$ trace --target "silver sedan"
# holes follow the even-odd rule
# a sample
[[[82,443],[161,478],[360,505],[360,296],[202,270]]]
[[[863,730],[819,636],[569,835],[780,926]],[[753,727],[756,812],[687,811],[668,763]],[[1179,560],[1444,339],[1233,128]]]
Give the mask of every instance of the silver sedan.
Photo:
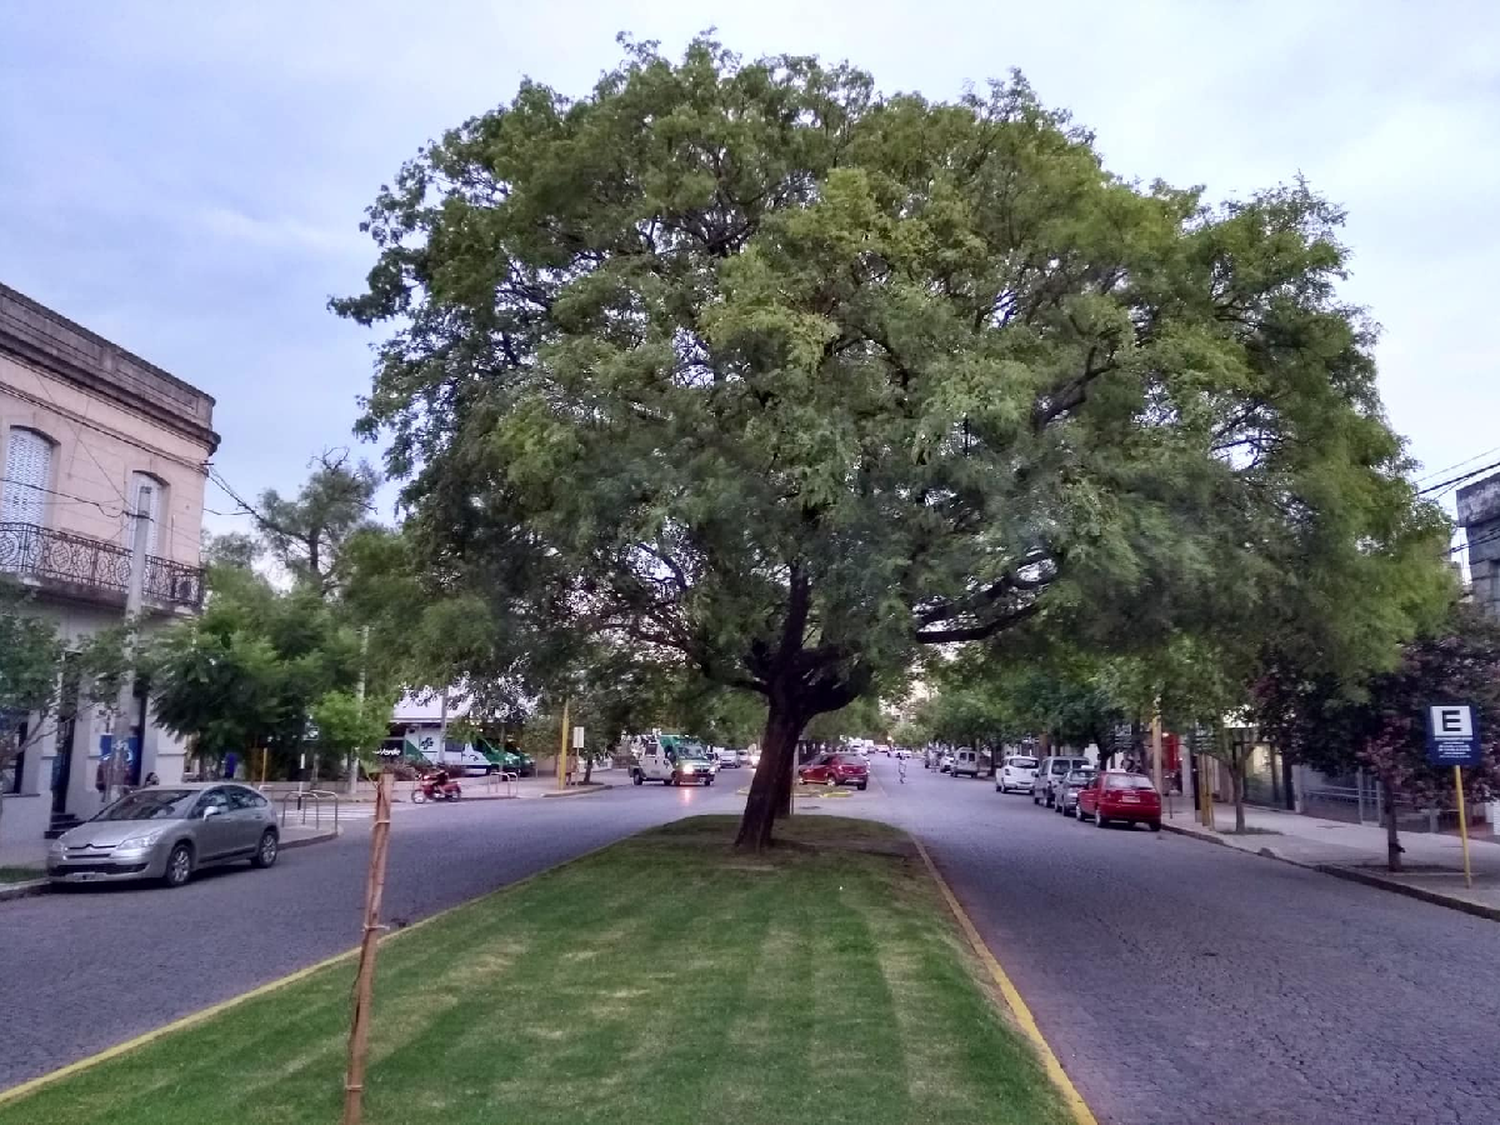
[[[1086,786],[1095,774],[1095,769],[1074,769],[1056,784],[1055,812],[1065,815],[1076,815],[1076,810],[1079,791]]]
[[[246,860],[259,869],[274,865],[279,851],[279,834],[274,809],[265,797],[246,786],[230,783],[208,783],[143,788],[126,795],[52,842],[47,857],[48,880],[59,883],[107,882],[156,879],[173,888],[183,885],[201,867]]]

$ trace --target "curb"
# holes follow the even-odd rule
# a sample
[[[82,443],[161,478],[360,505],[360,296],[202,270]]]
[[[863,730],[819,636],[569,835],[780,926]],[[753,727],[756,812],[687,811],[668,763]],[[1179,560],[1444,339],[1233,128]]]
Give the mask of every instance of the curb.
[[[1456,910],[1493,921],[1500,921],[1500,908],[1453,897],[1371,873],[1337,865],[1321,864],[1312,865],[1312,869],[1339,878],[1382,889],[1433,904]]]
[[[935,864],[921,840],[912,834],[912,839],[927,869],[975,952],[1000,990],[1017,1023],[1038,1054],[1045,1071],[1057,1089],[1069,1115],[1076,1125],[1099,1125],[1097,1120],[1068,1076],[1050,1045],[1042,1034],[1029,1008],[991,951]]]
[[[554,791],[543,792],[540,796],[544,798],[554,798],[577,797],[595,794],[616,787],[611,783],[592,783],[586,787],[576,787],[570,790]]]
[[[338,838],[340,833],[332,829],[315,835],[294,840],[280,840],[279,845],[280,850],[294,849],[331,841]]]
[[[41,893],[48,887],[48,881],[44,878],[0,886],[0,901],[23,898]]]
[[[1228,847],[1248,855],[1271,859],[1297,867],[1394,893],[1496,922],[1500,922],[1500,908],[1447,895],[1376,874],[1334,864],[1304,862],[1281,855],[1267,847],[1254,851],[1237,847],[1226,840],[1181,827],[1172,827],[1163,822],[1164,830],[1212,844]]]

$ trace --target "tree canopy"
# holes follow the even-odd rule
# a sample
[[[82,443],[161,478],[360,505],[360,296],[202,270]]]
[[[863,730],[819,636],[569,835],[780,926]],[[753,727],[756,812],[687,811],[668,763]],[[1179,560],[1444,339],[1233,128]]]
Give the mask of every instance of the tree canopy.
[[[764,696],[767,728],[740,842],[762,847],[791,786],[790,749],[806,724],[905,672],[918,645],[976,641],[1053,617],[1141,642],[1251,609],[1285,620],[1308,608],[1352,602],[1351,579],[1376,587],[1435,527],[1402,478],[1402,446],[1382,419],[1366,321],[1335,294],[1347,257],[1336,237],[1342,214],[1301,183],[1214,208],[1197,191],[1128,182],[1105,170],[1089,133],[1042,103],[1019,75],[950,102],[878,93],[866,72],[795,55],[747,61],[702,38],[676,64],[642,43],[580,99],[525,81],[512,101],[454,128],[408,163],[371,206],[366,226],[379,252],[365,292],[333,305],[362,324],[389,323],[363,428],[386,433],[428,582],[485,599],[497,621],[516,616],[688,662],[709,679]],[[1404,625],[1386,602],[1362,615],[1320,615],[1329,644]]]

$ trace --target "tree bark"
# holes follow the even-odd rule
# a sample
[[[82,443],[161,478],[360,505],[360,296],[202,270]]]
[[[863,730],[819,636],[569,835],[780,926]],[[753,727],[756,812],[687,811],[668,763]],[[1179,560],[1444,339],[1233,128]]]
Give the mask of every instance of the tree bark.
[[[1231,774],[1235,815],[1235,830],[1237,834],[1244,834],[1246,830],[1246,822],[1244,802],[1245,776],[1245,755],[1243,749],[1234,751],[1231,764]]]
[[[1402,848],[1400,844],[1396,817],[1394,789],[1386,777],[1381,778],[1383,804],[1387,831],[1388,871],[1399,874],[1402,870]]]
[[[761,757],[755,773],[735,844],[736,850],[760,851],[771,846],[773,826],[777,816],[789,811],[792,781],[795,765],[795,747],[806,721],[783,700],[773,696],[769,702],[766,724],[761,743]]]

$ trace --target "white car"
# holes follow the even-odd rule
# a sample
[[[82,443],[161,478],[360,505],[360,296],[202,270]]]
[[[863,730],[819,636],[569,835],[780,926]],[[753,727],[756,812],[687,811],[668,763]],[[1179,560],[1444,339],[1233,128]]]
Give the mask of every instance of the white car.
[[[1030,792],[1038,764],[1036,758],[1022,755],[1013,755],[1003,759],[1002,767],[995,780],[995,790],[1000,793],[1017,792]]]

